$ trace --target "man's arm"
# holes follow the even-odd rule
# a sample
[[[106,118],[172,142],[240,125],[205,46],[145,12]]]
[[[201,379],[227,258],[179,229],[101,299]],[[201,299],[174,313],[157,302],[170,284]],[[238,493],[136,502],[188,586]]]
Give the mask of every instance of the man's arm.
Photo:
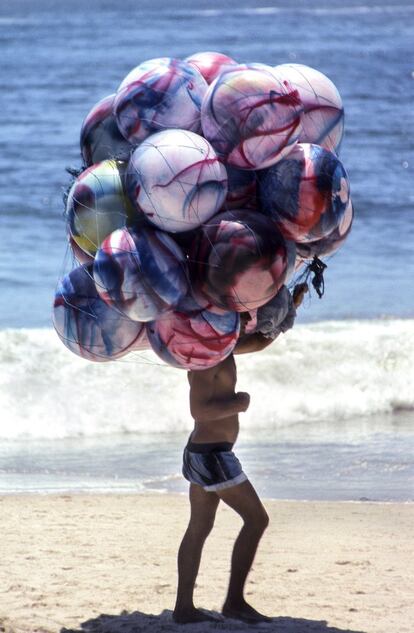
[[[249,394],[242,392],[238,392],[224,398],[218,398],[214,396],[215,392],[214,385],[218,368],[212,368],[207,370],[191,372],[190,381],[190,409],[192,417],[199,422],[223,419],[247,410],[250,400]]]
[[[251,333],[243,336],[239,338],[235,347],[233,351],[234,354],[241,354],[261,351],[270,345],[275,339],[269,338],[264,336],[260,333]]]
[[[235,354],[241,354],[261,351],[273,343],[282,331],[284,331],[282,323],[280,332],[273,337],[264,336],[261,332],[254,332],[250,334],[241,336],[238,340],[233,352]],[[293,313],[291,309],[288,319],[291,323],[286,327],[291,328],[296,314],[296,310],[302,303],[305,293],[308,292],[308,285],[306,283],[296,284],[292,294]]]

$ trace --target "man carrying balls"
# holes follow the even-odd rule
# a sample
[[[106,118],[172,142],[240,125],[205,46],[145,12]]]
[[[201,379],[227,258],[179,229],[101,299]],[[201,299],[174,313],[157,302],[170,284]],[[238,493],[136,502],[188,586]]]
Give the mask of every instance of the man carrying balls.
[[[198,572],[204,543],[213,526],[220,499],[241,516],[243,525],[233,547],[229,586],[222,610],[224,616],[248,623],[271,622],[270,618],[256,611],[244,598],[245,583],[253,562],[259,542],[269,522],[269,517],[253,486],[243,471],[241,464],[232,450],[239,432],[239,415],[249,408],[250,394],[236,391],[237,372],[233,353],[216,366],[205,370],[187,372],[190,388],[190,409],[194,422],[194,429],[184,450],[183,461],[183,475],[190,483],[189,495],[191,508],[190,520],[178,552],[178,586],[176,603],[173,614],[174,621],[178,623],[188,623],[217,619],[194,606],[193,593]],[[241,314],[241,330],[239,340],[234,350],[235,354],[260,351],[272,343],[278,335],[293,326],[296,310],[308,289],[306,283],[295,286],[292,297],[286,287],[282,287],[274,299],[258,310],[255,331],[249,334],[244,333],[251,315],[247,312]]]

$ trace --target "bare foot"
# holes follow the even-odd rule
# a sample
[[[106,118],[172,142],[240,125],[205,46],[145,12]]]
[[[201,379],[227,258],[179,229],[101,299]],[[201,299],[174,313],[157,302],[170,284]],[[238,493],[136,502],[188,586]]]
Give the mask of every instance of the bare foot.
[[[217,622],[218,620],[216,617],[212,616],[201,610],[197,609],[194,606],[193,608],[182,610],[174,610],[173,615],[173,619],[175,623],[182,624],[193,623],[207,621]]]
[[[247,602],[244,601],[239,603],[235,604],[226,603],[223,605],[222,614],[228,618],[240,620],[247,623],[251,624],[263,622],[272,622],[272,618],[266,616],[260,613],[250,606]]]

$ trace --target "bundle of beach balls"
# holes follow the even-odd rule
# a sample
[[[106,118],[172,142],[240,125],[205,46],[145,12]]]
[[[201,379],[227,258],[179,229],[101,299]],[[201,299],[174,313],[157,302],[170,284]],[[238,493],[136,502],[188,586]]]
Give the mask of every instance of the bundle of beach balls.
[[[97,103],[83,121],[80,140],[83,165],[67,192],[65,214],[69,241],[77,266],[58,283],[53,310],[54,327],[62,341],[72,352],[92,361],[115,360],[137,350],[151,348],[169,365],[198,371],[215,365],[231,353],[239,336],[241,312],[253,313],[273,299],[306,260],[330,254],[340,247],[352,227],[353,211],[347,174],[337,155],[345,127],[342,100],[334,84],[319,71],[300,64],[284,64],[273,67],[261,63],[240,64],[222,53],[202,52],[184,59],[158,58],[142,62],[124,78],[116,92]]]

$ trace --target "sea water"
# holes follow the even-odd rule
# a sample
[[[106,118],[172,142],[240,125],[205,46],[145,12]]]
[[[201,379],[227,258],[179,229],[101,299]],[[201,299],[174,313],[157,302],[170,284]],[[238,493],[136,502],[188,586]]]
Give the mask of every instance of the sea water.
[[[237,451],[247,473],[263,496],[278,498],[413,500],[414,459],[412,366],[414,362],[414,324],[412,320],[385,319],[361,321],[333,321],[299,325],[261,354],[238,357],[239,388],[251,392],[251,407],[241,418],[241,432]],[[180,473],[182,448],[191,428],[188,404],[188,387],[185,372],[163,365],[152,352],[134,353],[114,363],[92,364],[71,354],[49,329],[12,329],[0,332],[0,365],[2,416],[0,428],[0,492],[105,491],[185,491],[187,486]]]
[[[0,120],[0,305],[0,493],[70,491],[186,491],[187,485],[180,475],[181,450],[191,428],[185,372],[167,367],[149,353],[133,354],[114,363],[96,365],[75,357],[62,346],[51,327],[50,315],[55,285],[69,264],[61,198],[69,179],[64,167],[80,165],[78,138],[83,118],[98,99],[114,92],[125,74],[142,60],[163,56],[183,57],[200,50],[219,50],[242,62],[303,63],[321,70],[335,82],[344,100],[347,125],[340,156],[348,172],[356,215],[352,233],[339,253],[327,261],[325,296],[306,298],[294,329],[261,354],[238,358],[238,388],[252,393],[251,408],[242,417],[237,451],[245,469],[261,494],[276,498],[413,500],[414,343],[413,110],[414,66],[412,56],[414,5],[410,2],[339,0],[287,2],[249,1],[114,2],[101,0],[61,2],[17,0],[0,6],[1,99]]]

